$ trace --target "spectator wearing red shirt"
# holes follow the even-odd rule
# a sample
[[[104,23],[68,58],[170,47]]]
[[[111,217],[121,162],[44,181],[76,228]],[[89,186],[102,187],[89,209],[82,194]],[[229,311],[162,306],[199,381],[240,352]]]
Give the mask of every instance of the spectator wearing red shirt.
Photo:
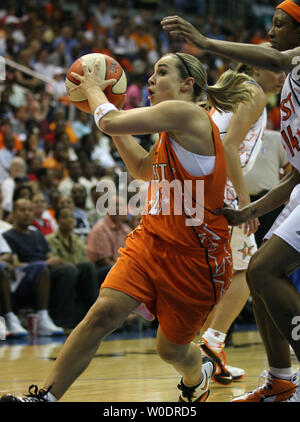
[[[46,200],[43,194],[39,193],[34,195],[32,199],[33,207],[33,211],[34,217],[32,223],[32,225],[38,228],[42,233],[45,236],[52,233],[54,228],[53,226],[54,222],[52,220],[50,213],[47,213],[46,206]]]

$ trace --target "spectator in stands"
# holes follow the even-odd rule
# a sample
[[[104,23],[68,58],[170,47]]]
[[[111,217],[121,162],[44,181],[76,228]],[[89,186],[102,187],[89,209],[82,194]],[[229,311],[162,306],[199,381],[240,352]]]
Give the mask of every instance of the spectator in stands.
[[[13,203],[19,199],[27,199],[31,201],[33,196],[33,190],[31,186],[25,181],[17,186],[16,187],[13,194]]]
[[[20,199],[14,202],[13,215],[13,228],[2,234],[13,252],[17,256],[20,263],[25,264],[41,261],[46,263],[50,272],[51,289],[49,313],[56,324],[65,328],[73,328],[78,322],[78,316],[79,312],[78,307],[81,308],[80,297],[77,297],[77,285],[78,281],[76,273],[73,266],[69,264],[65,264],[61,257],[51,255],[49,246],[40,230],[30,228],[33,217],[33,213],[32,202],[27,199]]]
[[[91,188],[95,185],[96,185],[98,180],[95,176],[96,172],[96,167],[94,162],[92,161],[86,161],[82,163],[82,175],[79,179],[79,184],[80,184],[85,187],[87,194],[86,207],[87,211],[93,209],[93,204],[91,194]]]
[[[54,229],[54,223],[52,218],[49,212],[47,212],[46,205],[46,199],[42,193],[38,193],[33,195],[32,199],[33,209],[33,219],[31,224],[42,232],[43,235],[46,236],[53,233]]]
[[[55,172],[55,177],[57,180],[61,180],[68,176],[68,172],[67,168],[69,157],[69,152],[68,145],[63,141],[57,140],[55,143],[53,148],[43,162],[43,167],[53,169]]]
[[[68,25],[64,25],[61,30],[61,34],[55,39],[52,46],[54,50],[58,47],[59,44],[63,43],[65,47],[65,54],[70,64],[73,60],[73,48],[77,46],[79,44],[77,40],[73,35],[73,29],[72,27]]]
[[[81,320],[86,313],[94,303],[98,296],[98,291],[99,287],[97,270],[93,263],[88,261],[86,253],[86,247],[80,237],[73,233],[75,221],[72,211],[67,207],[57,209],[56,217],[58,225],[58,229],[54,233],[47,236],[46,239],[50,247],[50,256],[60,256],[66,264],[73,265],[77,280],[76,287],[77,291],[77,295],[80,299],[80,313],[77,319]]]
[[[61,41],[59,42],[58,42],[54,48],[53,52],[50,54],[49,58],[49,62],[58,67],[60,67],[67,70],[71,63],[71,57],[66,54],[66,47],[65,42]]]
[[[9,146],[15,154],[23,148],[23,144],[22,142],[17,135],[13,133],[12,126],[10,121],[7,116],[4,116],[0,122],[0,150],[6,147],[4,142],[4,138],[9,135],[13,137],[14,138],[14,142],[13,147]]]
[[[64,103],[65,101],[68,105],[70,104],[69,99],[67,96],[65,81],[66,73],[67,70],[65,70],[61,67],[55,67],[54,71],[53,72],[53,80],[51,84],[47,84],[46,87],[46,92],[53,96],[54,100],[57,101]]]
[[[138,74],[132,76],[132,83],[130,83],[126,92],[126,100],[124,105],[124,109],[126,110],[139,107],[139,106],[143,106],[142,101],[142,89],[144,85],[145,84],[143,75]]]
[[[28,107],[26,106],[19,106],[15,111],[13,116],[11,120],[11,122],[13,133],[17,135],[22,142],[26,139],[27,135],[27,130],[26,123],[28,120],[29,116]]]
[[[21,324],[19,319],[13,310],[11,293],[11,289],[10,280],[14,280],[16,277],[16,273],[15,268],[13,264],[13,256],[10,248],[8,244],[0,233],[0,313],[4,316],[6,324],[7,331],[6,337],[10,337],[12,338],[19,337],[23,337],[28,335],[28,333]]]
[[[119,248],[124,247],[126,236],[130,233],[131,229],[128,225],[123,222],[127,220],[127,215],[120,215],[120,209],[124,208],[124,202],[120,196],[112,196],[109,201],[107,211],[107,215],[93,227],[87,239],[87,255],[90,261],[94,263],[98,267],[102,267],[105,265],[113,265],[116,261],[119,255]],[[119,208],[121,204],[123,208]]]
[[[33,66],[35,71],[50,78],[53,78],[54,70],[55,70],[55,66],[49,62],[49,53],[47,49],[43,48],[41,48],[37,53],[37,59]]]
[[[74,131],[77,138],[80,139],[85,135],[90,134],[93,122],[89,114],[85,113],[86,112],[79,111],[77,119],[72,123],[72,127]]]
[[[55,178],[55,172],[56,171],[51,168],[47,168],[41,167],[43,168],[38,169],[36,173],[38,181],[38,183],[39,191],[42,192],[46,199],[46,202],[48,206],[50,203],[50,199],[53,191],[57,189],[57,186]]]
[[[17,184],[19,183],[20,179],[25,178],[26,174],[26,165],[24,160],[20,157],[14,157],[10,165],[10,173],[9,177],[4,180],[1,186],[2,200],[2,208],[7,216],[12,210],[12,203],[14,190]]]
[[[64,330],[56,326],[50,317],[48,311],[51,287],[50,282],[50,275],[46,261],[36,261],[27,263],[19,261],[16,251],[9,240],[13,237],[12,232],[16,230],[23,234],[24,227],[17,225],[12,229],[0,236],[0,252],[1,256],[0,267],[0,305],[5,318],[9,336],[23,336],[28,333],[22,326],[16,314],[24,306],[33,308],[37,314],[37,336],[48,336],[64,334]],[[27,200],[20,200],[22,207],[22,202]]]
[[[58,191],[63,195],[69,195],[71,194],[71,190],[74,185],[75,184],[79,182],[79,179],[82,174],[82,169],[79,161],[78,160],[74,161],[69,160],[67,163],[67,170],[68,174],[58,185]]]
[[[41,85],[40,81],[36,78],[30,75],[19,70],[16,70],[15,73],[16,82],[25,88],[34,90],[38,89]],[[22,49],[20,53],[18,61],[20,65],[21,65],[27,68],[32,71],[30,60],[31,56],[31,50],[29,49]]]
[[[100,27],[104,28],[107,30],[113,27],[114,25],[114,20],[110,11],[109,9],[108,11],[108,6],[107,1],[101,1],[98,6],[99,7],[94,9],[94,15]]]
[[[80,236],[84,242],[86,242],[86,238],[90,232],[90,228],[89,223],[87,218],[88,214],[88,211],[86,207],[87,199],[87,193],[86,189],[82,184],[77,183],[72,186],[71,192],[71,196],[74,202],[75,207],[73,211],[73,215],[75,219],[75,225],[74,232]]]
[[[103,208],[100,209],[100,206],[97,207],[97,202],[103,193],[97,191],[97,185],[94,185],[91,189],[91,197],[93,205],[93,208],[88,212],[87,217],[91,229],[92,229],[96,223],[97,223],[104,218],[106,214],[106,210]]]
[[[7,178],[10,176],[10,166],[12,161],[16,154],[15,147],[15,139],[12,133],[8,132],[3,135],[3,140],[4,146],[0,151],[0,183],[1,183]]]
[[[32,160],[33,158],[38,157],[43,160],[45,159],[45,154],[42,148],[39,147],[39,135],[40,133],[38,127],[34,127],[27,135],[25,141],[24,139],[23,148],[25,153],[25,157],[26,161]]]

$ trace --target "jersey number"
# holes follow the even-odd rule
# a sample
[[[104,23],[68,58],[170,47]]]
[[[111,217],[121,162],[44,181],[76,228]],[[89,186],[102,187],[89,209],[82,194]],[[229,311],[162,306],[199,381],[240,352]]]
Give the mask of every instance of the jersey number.
[[[285,130],[282,130],[281,132],[282,136],[289,150],[292,157],[296,156],[295,155],[294,149],[297,149],[295,150],[300,151],[298,138],[295,136],[293,134],[290,126],[287,127],[287,134]]]

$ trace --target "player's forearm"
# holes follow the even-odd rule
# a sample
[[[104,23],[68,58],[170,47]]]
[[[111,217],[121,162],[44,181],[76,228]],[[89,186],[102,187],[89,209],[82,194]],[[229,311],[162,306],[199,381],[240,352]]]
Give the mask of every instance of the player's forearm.
[[[106,103],[109,102],[109,101],[104,93],[100,88],[96,86],[96,87],[86,89],[86,93],[91,111],[94,114],[95,111],[98,106]]]
[[[230,146],[230,145],[225,148],[226,163],[227,171],[227,175],[231,182],[236,192],[241,207],[249,203],[249,194],[245,183],[242,169],[240,159],[239,153],[235,146]]]
[[[126,167],[133,177],[138,180],[150,180],[152,173],[152,162],[148,162],[147,157],[149,156],[149,152],[139,145],[137,141],[133,136],[129,135],[124,135],[120,136],[112,136],[115,145],[118,150],[120,155],[126,166]]]
[[[263,69],[267,69],[271,71],[277,72],[281,70],[288,70],[282,67],[286,67],[284,58],[282,54],[276,50],[271,48],[262,46],[223,41],[206,38],[205,43],[201,42],[202,48],[199,44],[198,46],[213,54],[220,56],[239,62],[247,63],[249,65],[256,66]]]
[[[280,206],[289,200],[292,191],[296,184],[300,182],[299,178],[299,174],[296,170],[288,175],[276,186],[271,190],[264,196],[258,200],[252,203],[248,206],[244,208],[245,212],[248,216],[248,220],[259,217],[268,213],[272,211]]]

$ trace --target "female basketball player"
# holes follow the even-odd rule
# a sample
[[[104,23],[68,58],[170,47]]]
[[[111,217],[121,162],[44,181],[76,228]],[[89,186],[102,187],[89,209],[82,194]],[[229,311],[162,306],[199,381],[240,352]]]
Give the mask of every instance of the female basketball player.
[[[252,295],[255,315],[266,350],[270,366],[266,383],[262,387],[235,400],[240,401],[281,401],[285,400],[300,401],[300,391],[297,387],[292,372],[289,345],[291,345],[300,361],[300,345],[297,334],[297,319],[300,314],[300,295],[287,276],[300,266],[300,238],[299,233],[300,209],[299,186],[295,187],[300,181],[299,111],[300,101],[299,64],[300,50],[300,0],[284,0],[276,9],[273,19],[273,24],[269,34],[272,49],[260,46],[220,41],[209,39],[202,35],[189,23],[178,17],[167,17],[162,22],[163,28],[175,36],[180,36],[209,52],[260,67],[275,71],[281,70],[289,72],[282,91],[281,112],[282,128],[281,126],[282,139],[287,151],[288,158],[293,168],[292,172],[264,197],[241,210],[223,210],[231,224],[239,224],[269,212],[287,201],[291,195],[290,203],[275,222],[267,236],[268,240],[253,257],[250,262],[247,274],[247,280]]]
[[[180,401],[205,401],[209,393],[209,382],[214,372],[214,363],[208,358],[202,359],[199,347],[192,342],[212,308],[229,286],[232,270],[228,225],[225,216],[215,216],[214,209],[223,207],[226,176],[224,152],[217,128],[206,111],[196,103],[205,91],[210,102],[215,108],[233,112],[240,102],[248,101],[252,95],[249,85],[243,82],[250,80],[248,76],[230,71],[224,74],[214,86],[208,87],[205,69],[199,61],[191,55],[179,54],[166,54],[156,63],[154,73],[149,79],[149,96],[151,107],[119,111],[108,101],[103,91],[112,81],[99,80],[96,63],[90,72],[83,63],[84,76],[73,74],[80,82],[78,89],[86,95],[98,126],[106,133],[111,135],[128,169],[135,178],[150,181],[147,207],[140,224],[129,236],[120,257],[102,285],[99,298],[83,320],[73,331],[64,345],[44,386],[44,390],[32,394],[26,399],[4,396],[2,400],[53,400],[59,399],[79,375],[84,371],[96,352],[102,339],[122,324],[129,314],[142,302],[158,318],[157,347],[160,357],[175,368],[183,376],[178,387],[181,391]],[[129,134],[142,134],[161,133],[159,141],[148,153]]]
[[[253,100],[239,105],[235,113],[226,113],[217,111],[213,108],[210,113],[214,121],[219,128],[225,151],[228,177],[225,188],[225,203],[230,206],[242,208],[250,203],[250,197],[244,181],[244,177],[252,167],[261,147],[263,135],[267,122],[267,95],[280,93],[285,79],[285,72],[276,73],[240,64],[236,70],[248,74],[252,79],[250,83],[253,90]],[[216,371],[213,378],[216,382],[227,385],[242,378],[246,374],[243,369],[230,366],[226,362],[225,355],[223,349],[225,344],[226,334],[232,324],[243,308],[249,296],[249,290],[246,280],[246,271],[251,257],[257,250],[254,234],[258,226],[258,220],[256,219],[240,227],[232,227],[231,232],[231,237],[230,241],[233,258],[233,276],[231,284],[225,295],[208,317],[202,329],[203,333],[201,345],[202,351],[214,360],[216,364]]]

